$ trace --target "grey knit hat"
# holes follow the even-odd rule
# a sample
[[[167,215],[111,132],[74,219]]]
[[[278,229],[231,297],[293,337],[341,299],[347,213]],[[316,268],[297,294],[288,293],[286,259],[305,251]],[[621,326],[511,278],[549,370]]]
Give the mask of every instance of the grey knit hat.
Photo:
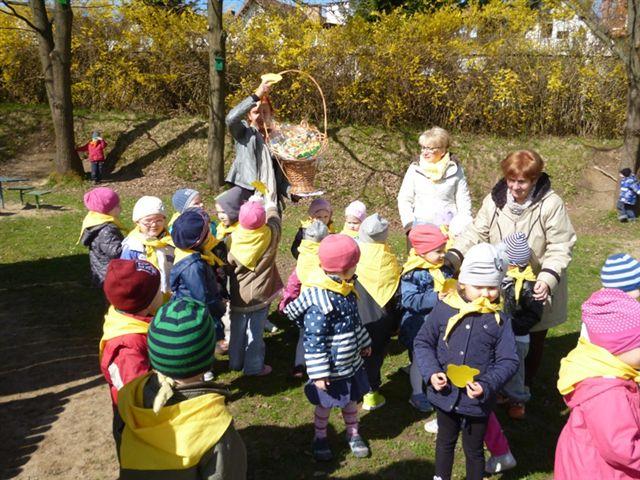
[[[318,220],[314,220],[305,230],[304,235],[304,239],[318,243],[322,241],[329,233],[328,228],[322,221]]]
[[[363,243],[384,243],[388,236],[389,221],[381,217],[378,213],[375,213],[365,218],[360,227],[358,234],[358,240]]]
[[[506,253],[506,249],[503,243],[496,246],[486,243],[480,243],[470,248],[465,256],[460,269],[459,280],[460,283],[475,286],[487,286],[499,287],[506,273],[509,262]]]

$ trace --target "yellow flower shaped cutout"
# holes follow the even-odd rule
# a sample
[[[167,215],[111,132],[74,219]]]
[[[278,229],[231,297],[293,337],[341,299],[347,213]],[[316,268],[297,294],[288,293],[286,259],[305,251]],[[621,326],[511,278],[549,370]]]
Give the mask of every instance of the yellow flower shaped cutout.
[[[282,75],[275,73],[266,73],[261,76],[261,80],[270,84],[274,84],[279,82],[283,79]]]
[[[468,382],[473,382],[475,376],[481,372],[477,369],[473,368],[466,365],[458,365],[450,364],[447,365],[446,376],[451,380],[452,384],[460,388],[465,388]]]
[[[256,190],[264,196],[266,197],[268,195],[268,191],[267,187],[263,182],[259,181],[255,181],[250,184],[256,189]]]

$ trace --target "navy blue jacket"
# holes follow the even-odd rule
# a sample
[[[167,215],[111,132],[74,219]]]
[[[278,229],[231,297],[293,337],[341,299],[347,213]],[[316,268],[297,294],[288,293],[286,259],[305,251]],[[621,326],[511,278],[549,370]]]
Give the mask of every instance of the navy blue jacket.
[[[200,253],[194,253],[173,265],[170,276],[171,288],[174,298],[179,298],[188,297],[199,301],[207,305],[209,312],[218,323],[225,313],[226,307],[222,299],[216,279],[214,269],[202,259]]]
[[[427,397],[432,404],[445,411],[475,417],[485,417],[489,415],[494,406],[496,394],[515,373],[519,363],[514,336],[509,317],[501,313],[501,323],[497,324],[494,313],[481,314],[477,313],[469,314],[462,318],[451,332],[447,343],[443,338],[448,320],[459,312],[444,302],[439,302],[434,308],[419,331],[414,343],[414,359],[417,363],[421,374],[428,385]],[[430,381],[432,375],[439,372],[445,372],[449,364],[470,366],[481,371],[474,379],[483,387],[483,395],[476,399],[469,398],[465,388],[458,388],[449,381],[446,387],[438,392],[431,386]]]

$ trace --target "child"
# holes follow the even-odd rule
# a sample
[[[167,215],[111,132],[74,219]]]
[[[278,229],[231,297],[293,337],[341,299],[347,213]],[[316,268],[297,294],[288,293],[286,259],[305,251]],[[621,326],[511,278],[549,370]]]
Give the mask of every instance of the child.
[[[462,431],[462,441],[466,459],[466,479],[471,480],[482,480],[485,466],[483,442],[489,416],[495,403],[496,394],[517,370],[518,360],[512,328],[508,317],[500,313],[500,286],[507,268],[508,261],[504,252],[489,244],[481,243],[471,248],[467,253],[460,270],[458,288],[436,305],[418,333],[414,345],[414,356],[424,380],[429,383],[428,399],[437,409],[438,433],[436,443],[435,476],[443,480],[450,480],[458,434]],[[452,366],[466,366],[479,370],[479,374],[461,380],[466,386],[462,388],[453,385],[447,375],[453,376]]]
[[[362,222],[367,217],[365,204],[357,200],[350,203],[345,210],[345,224],[341,233],[349,236],[353,238],[357,238],[359,229]]]
[[[226,306],[221,295],[216,277],[215,268],[220,266],[224,263],[211,251],[212,247],[217,241],[211,234],[209,228],[210,220],[205,211],[199,208],[191,208],[184,211],[176,220],[173,226],[172,238],[175,246],[175,257],[170,276],[173,299],[188,297],[201,302],[205,304],[216,325],[216,334],[218,339],[224,339],[224,327],[221,320],[225,313]]]
[[[76,152],[88,152],[89,160],[91,164],[91,178],[95,185],[96,184],[100,183],[102,179],[103,167],[105,159],[104,151],[107,145],[107,144],[101,137],[99,131],[94,131],[92,134],[92,139],[86,144],[80,147],[76,148]]]
[[[401,304],[403,311],[400,329],[399,340],[407,347],[411,361],[409,373],[412,391],[409,403],[420,412],[427,413],[433,410],[423,389],[423,379],[413,357],[414,341],[427,316],[435,306],[445,286],[445,280],[453,276],[448,268],[443,266],[444,256],[447,238],[438,227],[432,224],[415,225],[409,233],[408,237],[412,247],[408,258],[403,268],[401,279]]]
[[[203,381],[203,374],[211,369],[215,342],[213,323],[204,304],[188,298],[181,298],[169,302],[157,312],[148,330],[148,351],[152,371],[132,381],[120,391],[116,424],[119,433],[117,443],[120,466],[120,479],[214,479],[245,480],[247,467],[245,446],[233,425],[233,419],[225,405],[224,393],[212,383]]]
[[[361,254],[356,271],[357,276],[356,289],[358,296],[358,309],[361,320],[371,339],[371,356],[365,357],[364,362],[371,390],[364,396],[362,408],[369,411],[382,407],[387,401],[379,391],[381,384],[381,369],[391,336],[399,324],[399,287],[401,270],[395,255],[386,243],[389,225],[388,221],[376,213],[364,219],[360,228],[358,242]]]
[[[618,217],[620,222],[634,221],[636,219],[635,208],[637,197],[640,193],[640,183],[636,177],[629,168],[625,168],[620,171],[619,198],[617,203]]]
[[[123,241],[121,259],[140,259],[147,260],[160,270],[161,278],[161,289],[167,300],[171,293],[170,272],[173,261],[174,249],[171,237],[165,227],[166,223],[165,207],[161,199],[151,196],[143,196],[136,203],[133,210],[132,218],[136,226]]]
[[[162,303],[162,294],[160,290],[160,272],[147,261],[114,259],[109,264],[104,285],[104,292],[111,306],[105,316],[102,336],[99,347],[100,368],[109,386],[114,409],[118,402],[118,391],[127,383],[150,370],[147,349],[147,341],[146,337],[150,321]]]
[[[581,337],[576,348],[569,353],[561,362],[557,387],[570,409],[570,414],[557,442],[553,477],[558,480],[568,480],[588,478],[609,479],[624,479],[639,478],[640,466],[640,396],[637,389],[640,378],[640,306],[635,298],[621,290],[605,288],[594,293],[582,306],[582,319],[586,327],[589,339]],[[640,282],[640,272],[636,271],[632,276],[637,287]]]
[[[319,263],[318,250],[320,242],[329,234],[327,226],[321,220],[315,220],[304,229],[304,238],[300,244],[296,267],[290,275],[283,293],[282,299],[278,308],[283,313],[287,305],[299,297],[303,285],[308,285],[309,280],[316,270],[320,268]],[[305,372],[303,338],[303,329],[300,327],[300,333],[297,345],[292,376],[295,378],[302,378]]]
[[[121,257],[123,235],[121,231],[122,226],[118,218],[121,211],[119,198],[116,192],[106,187],[99,187],[87,192],[84,196],[84,205],[89,211],[82,223],[80,240],[84,246],[88,247],[92,282],[97,287],[102,288],[109,262],[113,259]]]
[[[216,214],[219,220],[216,230],[216,239],[227,242],[231,234],[237,227],[240,208],[248,199],[251,195],[251,191],[244,189],[240,187],[234,186],[217,197],[215,201]]]
[[[200,193],[195,190],[187,188],[179,189],[174,193],[172,199],[172,204],[175,210],[176,210],[166,227],[171,231],[173,224],[182,213],[189,208],[198,208],[203,209],[204,207]]]
[[[308,399],[315,407],[314,427],[315,433],[312,448],[314,458],[319,461],[328,461],[333,457],[327,438],[327,427],[331,408],[341,408],[347,431],[346,436],[351,450],[356,457],[367,457],[370,451],[358,431],[357,404],[369,390],[362,358],[371,354],[370,339],[359,318],[356,297],[352,281],[360,255],[359,247],[354,240],[345,235],[328,235],[320,244],[319,255],[321,270],[317,270],[309,280],[309,287],[303,291],[300,297],[286,307],[285,312],[290,319],[304,325],[304,342],[305,358],[309,380],[305,387],[305,393]]]
[[[263,339],[263,331],[269,311],[269,305],[279,294],[283,287],[276,263],[277,248],[281,235],[281,221],[278,215],[276,204],[270,201],[265,205],[255,197],[253,197],[239,209],[239,225],[231,235],[228,262],[233,269],[230,279],[231,309],[231,335],[229,349],[229,367],[233,370],[243,370],[245,375],[268,375],[272,370],[271,366],[264,364],[265,346]]]
[[[291,253],[297,260],[299,247],[304,237],[305,229],[315,220],[319,220],[328,227],[330,233],[335,233],[331,219],[332,215],[332,209],[329,201],[323,198],[318,198],[313,200],[308,209],[309,218],[307,220],[301,221],[301,225],[298,229],[293,243],[291,247]]]

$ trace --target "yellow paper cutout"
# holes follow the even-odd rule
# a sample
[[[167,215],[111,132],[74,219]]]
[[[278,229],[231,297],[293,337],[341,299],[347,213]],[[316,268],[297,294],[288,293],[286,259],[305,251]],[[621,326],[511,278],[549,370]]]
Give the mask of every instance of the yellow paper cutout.
[[[447,278],[449,279],[446,279],[443,285],[442,292],[440,292],[446,295],[456,290],[457,286],[457,282],[456,279],[451,278]]]
[[[466,365],[460,365],[448,364],[447,367],[446,375],[456,387],[462,388],[466,387],[468,382],[473,382],[475,376],[481,372],[477,369],[473,368]]]
[[[266,73],[268,74],[263,74],[260,79],[264,82],[268,82],[269,84],[273,84],[277,83],[281,81],[283,77],[279,74],[275,73]]]
[[[259,181],[255,181],[250,184],[256,189],[256,190],[264,196],[266,197],[268,194],[268,190],[266,186],[263,182]]]

